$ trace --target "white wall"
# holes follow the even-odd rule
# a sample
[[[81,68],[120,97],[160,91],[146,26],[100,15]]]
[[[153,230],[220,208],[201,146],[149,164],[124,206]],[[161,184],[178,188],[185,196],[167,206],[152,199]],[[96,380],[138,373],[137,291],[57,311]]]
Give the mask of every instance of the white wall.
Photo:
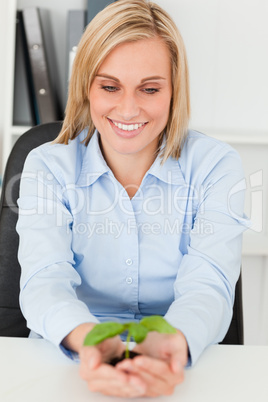
[[[266,130],[268,136],[268,50],[268,0],[156,0],[155,2],[164,7],[173,17],[183,36],[187,49],[191,78],[192,112],[192,125],[199,127],[211,127],[229,129],[243,129],[247,132],[258,130]]]
[[[243,279],[245,322],[245,341],[249,344],[268,344],[268,239],[267,235],[268,221],[266,204],[268,205],[268,45],[268,0],[155,0],[172,15],[183,36],[187,49],[190,72],[192,107],[191,127],[195,128],[228,141],[239,151],[243,162],[247,183],[246,212],[252,219],[257,231],[248,231],[244,244],[243,257]],[[253,181],[256,171],[261,182]]]

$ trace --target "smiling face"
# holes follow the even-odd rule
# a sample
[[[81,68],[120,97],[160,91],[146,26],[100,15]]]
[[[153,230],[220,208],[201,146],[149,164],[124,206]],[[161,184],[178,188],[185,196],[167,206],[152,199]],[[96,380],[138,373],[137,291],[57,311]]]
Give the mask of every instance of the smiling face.
[[[153,161],[158,145],[158,137],[164,129],[168,121],[172,91],[170,57],[168,48],[161,39],[155,38],[121,44],[116,47],[107,57],[101,65],[89,91],[90,111],[95,126],[100,134],[102,149],[106,160],[117,158],[119,154],[137,156],[142,155]]]

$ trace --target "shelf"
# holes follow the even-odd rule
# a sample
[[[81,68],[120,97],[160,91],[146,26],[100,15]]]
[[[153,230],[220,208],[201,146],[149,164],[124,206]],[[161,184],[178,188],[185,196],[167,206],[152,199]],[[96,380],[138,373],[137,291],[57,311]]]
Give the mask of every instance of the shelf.
[[[10,133],[11,131],[12,135],[19,136],[23,134],[31,128],[30,126],[15,126],[13,125],[10,130]]]
[[[198,128],[197,130],[207,135],[225,142],[232,144],[264,145],[268,145],[268,131],[255,130],[257,131],[251,130],[235,130],[231,129],[203,128]]]
[[[245,256],[259,256],[268,257],[268,236],[266,235],[251,234],[245,233],[243,240],[242,254]]]

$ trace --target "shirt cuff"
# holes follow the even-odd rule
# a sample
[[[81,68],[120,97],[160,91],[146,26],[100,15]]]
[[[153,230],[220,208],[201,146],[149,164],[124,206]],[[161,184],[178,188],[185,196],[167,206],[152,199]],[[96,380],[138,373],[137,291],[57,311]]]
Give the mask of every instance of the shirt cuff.
[[[65,348],[61,343],[59,346],[59,347],[62,352],[63,352],[66,357],[70,359],[76,363],[79,363],[80,361],[79,355],[78,353]]]

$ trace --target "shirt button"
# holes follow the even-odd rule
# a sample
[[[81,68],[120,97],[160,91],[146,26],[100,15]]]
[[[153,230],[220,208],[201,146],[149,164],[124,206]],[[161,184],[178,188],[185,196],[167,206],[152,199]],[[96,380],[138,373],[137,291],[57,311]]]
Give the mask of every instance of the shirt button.
[[[131,277],[128,277],[126,280],[127,285],[128,284],[131,284],[133,281]]]
[[[131,266],[133,262],[132,259],[127,259],[126,262],[126,264],[130,266],[130,264]]]

